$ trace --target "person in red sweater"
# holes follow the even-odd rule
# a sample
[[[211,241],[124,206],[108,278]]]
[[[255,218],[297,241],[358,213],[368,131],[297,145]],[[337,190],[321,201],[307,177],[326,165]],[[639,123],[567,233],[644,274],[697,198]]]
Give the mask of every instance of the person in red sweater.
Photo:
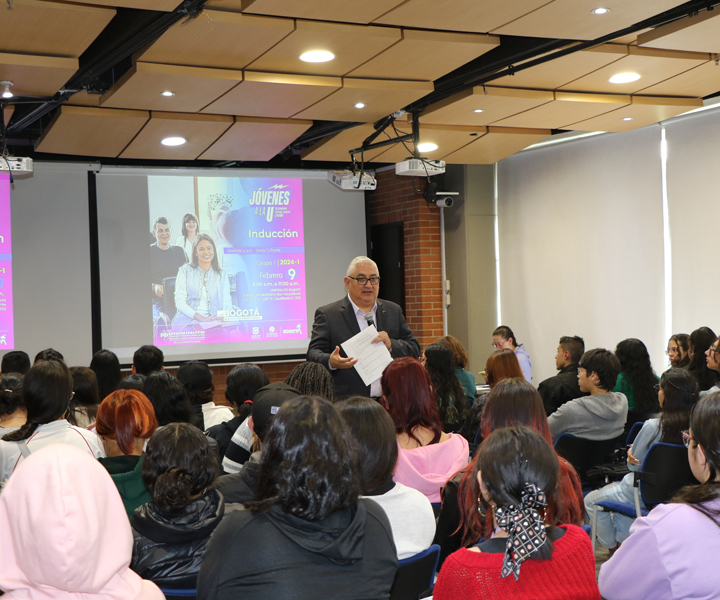
[[[546,526],[544,521],[545,507],[556,496],[559,467],[556,453],[540,434],[528,427],[512,427],[495,430],[482,444],[473,474],[480,484],[480,496],[477,502],[479,511],[491,511],[495,532],[491,538],[470,548],[462,548],[448,557],[442,568],[433,592],[434,600],[490,599],[575,600],[601,600],[595,576],[595,561],[589,537],[581,528],[574,525]]]

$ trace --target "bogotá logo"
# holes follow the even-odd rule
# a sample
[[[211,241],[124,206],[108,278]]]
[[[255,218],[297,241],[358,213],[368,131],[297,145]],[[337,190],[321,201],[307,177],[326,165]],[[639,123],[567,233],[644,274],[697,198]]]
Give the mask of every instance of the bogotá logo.
[[[283,334],[302,333],[302,328],[301,324],[299,324],[293,329],[283,329]]]

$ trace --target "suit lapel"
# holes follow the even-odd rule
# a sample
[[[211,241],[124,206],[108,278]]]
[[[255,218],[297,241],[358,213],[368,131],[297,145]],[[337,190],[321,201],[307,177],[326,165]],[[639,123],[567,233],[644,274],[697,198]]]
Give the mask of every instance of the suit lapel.
[[[354,313],[352,305],[347,298],[346,298],[344,303],[342,307],[342,314],[351,330],[354,336],[355,335],[360,333],[360,329],[357,320],[356,316]]]
[[[385,331],[385,326],[386,312],[383,303],[378,298],[376,301],[377,305],[376,318],[376,328],[378,331]]]

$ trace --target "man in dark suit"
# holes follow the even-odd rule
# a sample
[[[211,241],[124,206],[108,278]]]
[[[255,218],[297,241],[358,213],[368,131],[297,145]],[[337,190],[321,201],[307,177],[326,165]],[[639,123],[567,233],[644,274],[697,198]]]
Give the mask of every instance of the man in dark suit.
[[[392,302],[378,299],[380,277],[375,262],[362,255],[351,262],[344,280],[349,295],[341,300],[317,309],[306,360],[322,364],[330,370],[334,380],[336,396],[348,396],[355,395],[379,397],[381,393],[379,379],[366,387],[354,366],[358,359],[346,355],[339,346],[368,326],[366,315],[370,314],[379,334],[372,343],[384,343],[393,357],[420,357],[420,347],[407,324],[399,306]]]

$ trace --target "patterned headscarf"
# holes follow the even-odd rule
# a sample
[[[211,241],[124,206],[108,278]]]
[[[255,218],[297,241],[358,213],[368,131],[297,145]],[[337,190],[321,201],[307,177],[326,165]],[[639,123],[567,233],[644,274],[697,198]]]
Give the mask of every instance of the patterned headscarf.
[[[508,534],[502,570],[501,578],[507,577],[512,572],[517,582],[519,575],[521,564],[543,545],[546,540],[545,524],[537,508],[547,505],[546,497],[543,491],[535,485],[530,483],[525,483],[519,506],[512,504],[497,509],[496,516],[498,526]]]

